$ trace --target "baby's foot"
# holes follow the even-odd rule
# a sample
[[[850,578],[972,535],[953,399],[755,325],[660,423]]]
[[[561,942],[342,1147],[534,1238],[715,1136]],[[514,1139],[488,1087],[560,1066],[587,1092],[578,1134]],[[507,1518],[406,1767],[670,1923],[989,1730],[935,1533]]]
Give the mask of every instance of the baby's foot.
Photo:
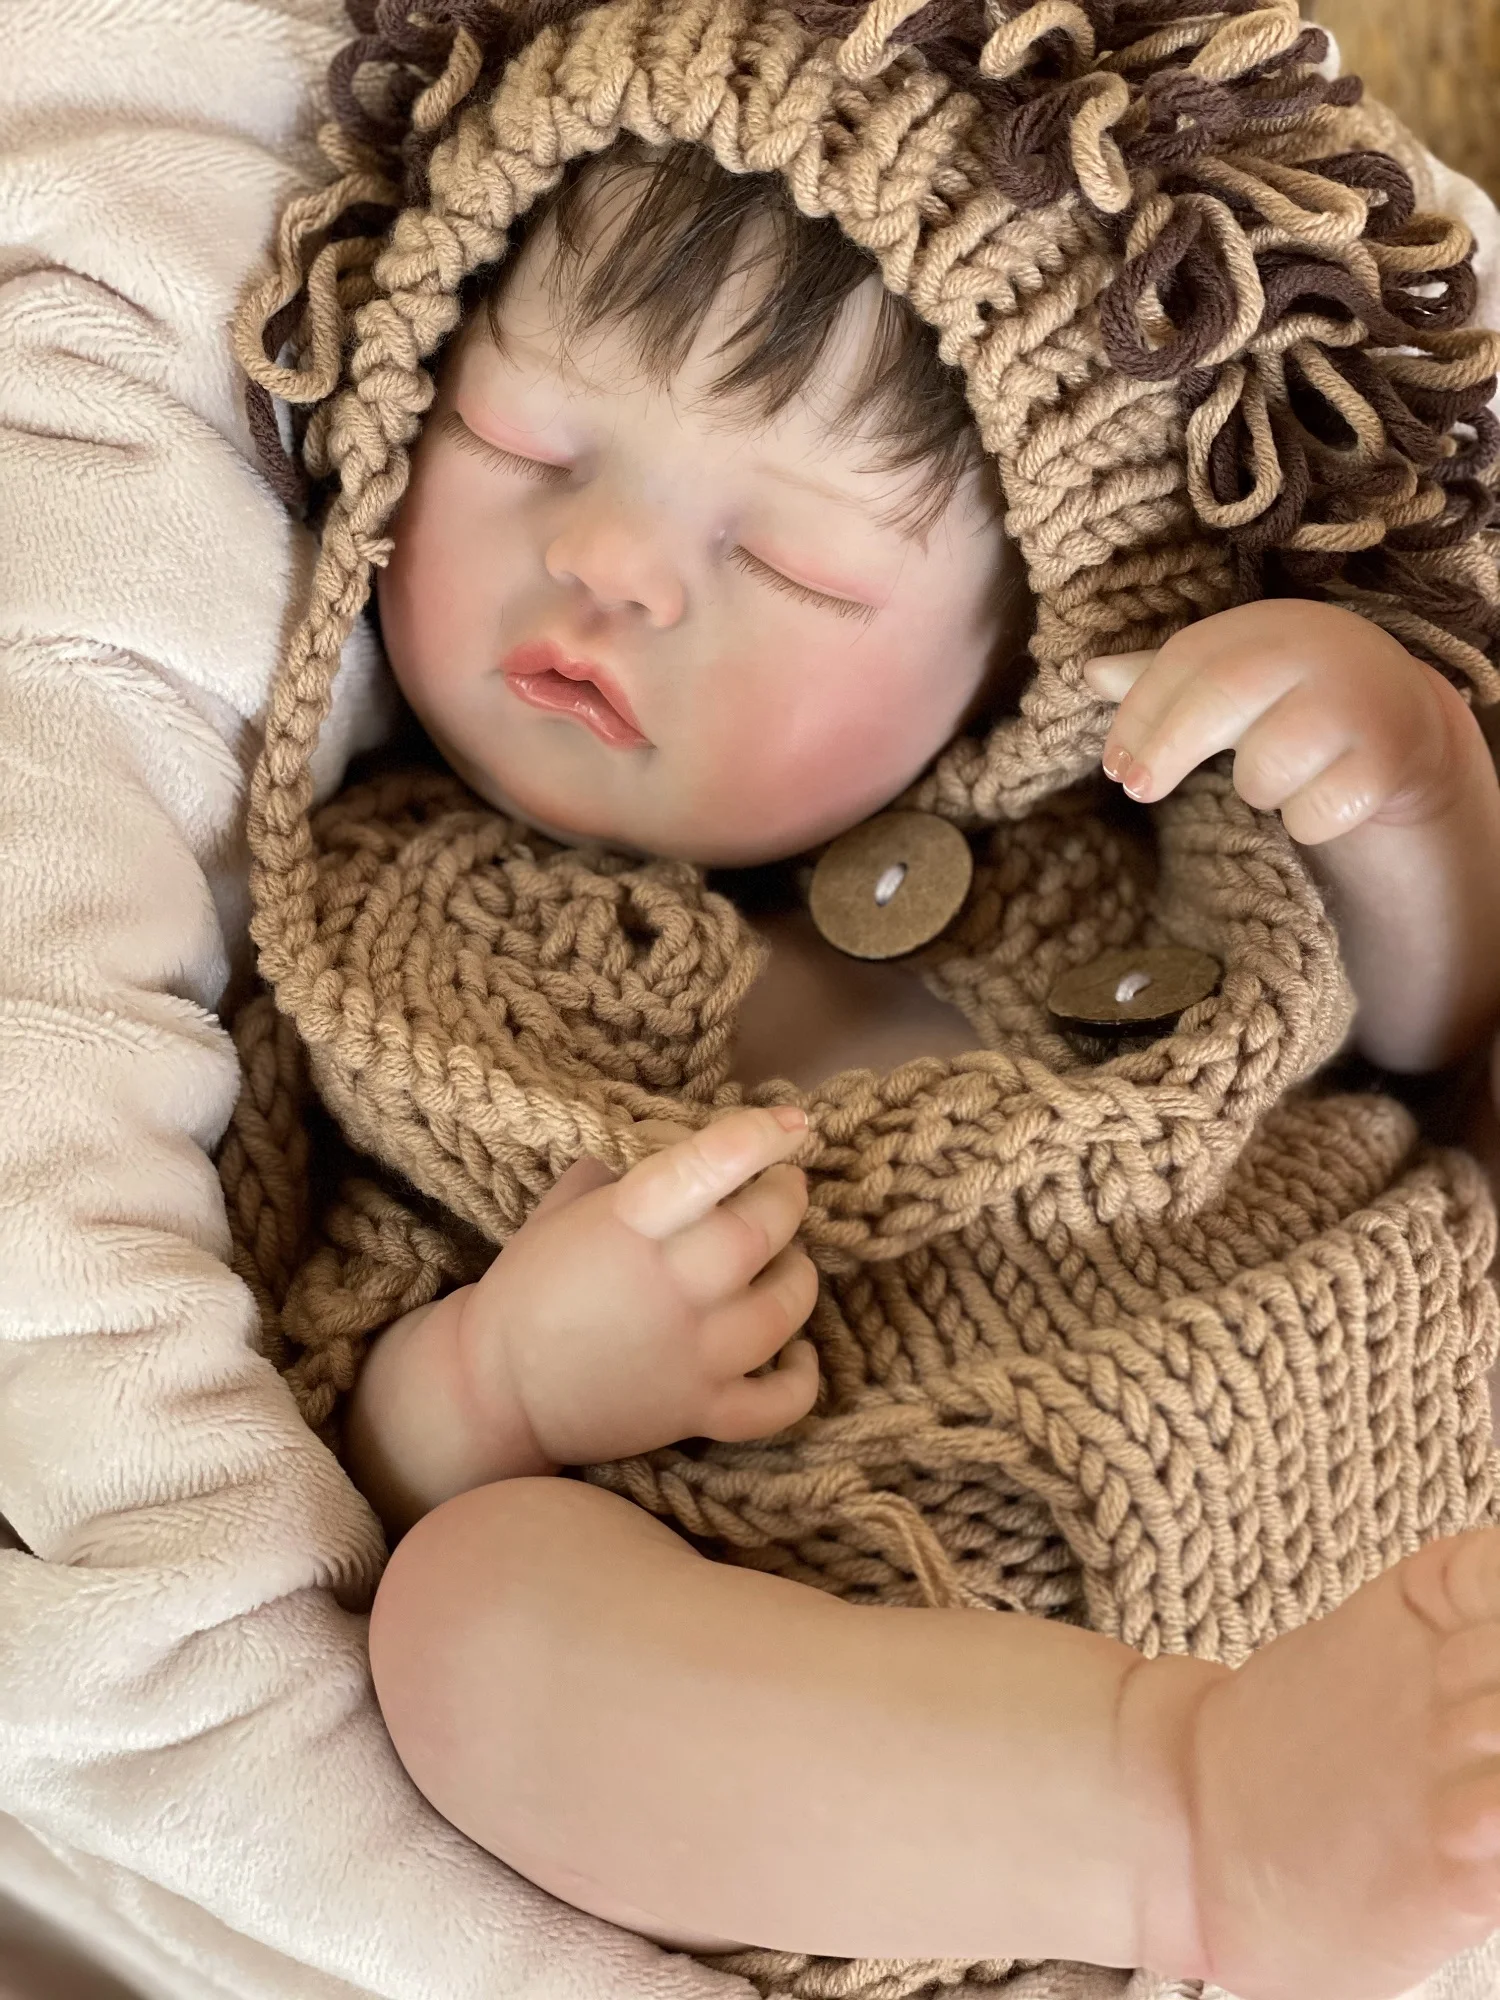
[[[1361,1589],[1334,1613],[1275,1642],[1210,1688],[1199,1711],[1195,1750],[1199,1919],[1213,1979],[1242,2000],[1393,2000],[1454,1954],[1500,1929],[1500,1529],[1483,1529],[1434,1543]]]

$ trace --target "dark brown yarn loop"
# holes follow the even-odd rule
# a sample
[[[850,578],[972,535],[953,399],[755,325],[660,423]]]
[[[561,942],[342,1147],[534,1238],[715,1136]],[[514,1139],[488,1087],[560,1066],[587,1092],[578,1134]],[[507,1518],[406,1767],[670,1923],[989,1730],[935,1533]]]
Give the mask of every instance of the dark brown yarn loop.
[[[1387,240],[1406,226],[1417,209],[1415,191],[1406,170],[1388,155],[1370,150],[1318,157],[1307,163],[1309,169],[1327,179],[1378,197],[1369,214],[1365,232],[1376,240]]]
[[[1185,168],[1199,154],[1224,143],[1237,129],[1239,114],[1233,95],[1215,80],[1166,69],[1145,76],[1139,100],[1147,115],[1143,132],[1125,142],[1126,158],[1134,165],[1164,173]]]
[[[1145,380],[1169,381],[1187,373],[1224,338],[1233,320],[1233,292],[1202,213],[1178,206],[1147,250],[1126,262],[1099,302],[1101,335],[1107,356],[1123,373]],[[1147,290],[1171,295],[1176,312],[1171,336],[1152,345],[1139,325],[1139,309]]]

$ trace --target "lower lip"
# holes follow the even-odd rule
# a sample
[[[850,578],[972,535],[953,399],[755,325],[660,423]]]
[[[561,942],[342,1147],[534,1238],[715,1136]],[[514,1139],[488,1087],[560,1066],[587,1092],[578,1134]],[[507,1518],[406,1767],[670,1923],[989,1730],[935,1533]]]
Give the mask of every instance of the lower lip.
[[[640,747],[649,740],[626,721],[592,682],[572,680],[550,669],[539,673],[506,674],[506,684],[520,699],[541,710],[570,717],[582,723],[611,747]]]

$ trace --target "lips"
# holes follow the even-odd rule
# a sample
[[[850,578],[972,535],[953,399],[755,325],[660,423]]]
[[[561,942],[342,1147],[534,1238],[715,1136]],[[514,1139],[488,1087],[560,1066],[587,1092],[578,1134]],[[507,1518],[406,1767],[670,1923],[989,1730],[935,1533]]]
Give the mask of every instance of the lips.
[[[577,719],[612,747],[637,747],[647,743],[626,697],[605,669],[592,662],[570,660],[554,641],[543,639],[524,643],[507,654],[500,666],[507,685],[519,698],[538,708]]]

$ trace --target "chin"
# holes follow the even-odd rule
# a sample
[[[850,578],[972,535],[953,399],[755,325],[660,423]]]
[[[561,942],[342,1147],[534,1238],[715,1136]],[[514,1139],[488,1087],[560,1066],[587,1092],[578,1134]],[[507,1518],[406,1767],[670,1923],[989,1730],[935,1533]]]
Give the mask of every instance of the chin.
[[[786,861],[802,853],[811,842],[788,842],[769,844],[760,842],[739,846],[685,842],[657,847],[651,850],[664,858],[684,860],[702,869],[745,870],[769,866]]]
[[[609,826],[583,820],[576,820],[555,806],[537,806],[511,791],[485,772],[450,757],[454,769],[477,794],[498,811],[561,845],[576,846],[598,844],[633,857],[648,859],[663,851],[649,847]]]
[[[450,744],[433,737],[438,749],[465,784],[492,807],[552,840],[567,845],[599,844],[631,858],[680,860],[702,869],[748,869],[786,860],[843,830],[859,816],[841,817],[830,827],[821,823],[767,840],[764,831],[726,838],[723,828],[655,827],[598,818],[590,813],[573,814],[557,790],[534,790],[523,783],[512,785],[502,776],[471,761]]]
[[[524,793],[515,790],[491,770],[475,762],[435,733],[429,725],[429,733],[444,760],[474,793],[497,811],[560,843],[573,844],[589,838],[596,838],[566,824],[566,812],[554,817],[543,802],[535,802]]]

